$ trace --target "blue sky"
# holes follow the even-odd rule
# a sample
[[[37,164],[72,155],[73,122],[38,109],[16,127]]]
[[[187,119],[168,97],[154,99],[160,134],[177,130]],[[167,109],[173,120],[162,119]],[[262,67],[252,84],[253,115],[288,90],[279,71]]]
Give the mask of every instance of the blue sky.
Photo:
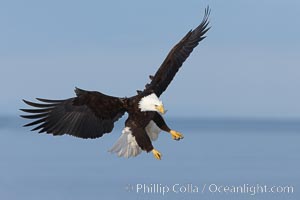
[[[207,37],[194,51],[162,97],[169,116],[200,117],[247,117],[300,118],[300,20],[300,2],[295,0],[283,1],[271,0],[249,1],[201,1],[197,0],[187,1],[140,1],[136,0],[130,1],[32,1],[13,0],[0,2],[0,60],[1,72],[0,77],[1,97],[0,106],[1,114],[19,114],[18,108],[24,107],[21,98],[32,100],[36,97],[59,99],[72,97],[75,86],[90,90],[97,90],[107,94],[118,96],[129,96],[135,94],[135,89],[142,89],[148,81],[148,75],[154,74],[168,52],[190,29],[195,27],[201,22],[205,7],[209,4],[212,10],[210,18],[212,29],[207,33]]]

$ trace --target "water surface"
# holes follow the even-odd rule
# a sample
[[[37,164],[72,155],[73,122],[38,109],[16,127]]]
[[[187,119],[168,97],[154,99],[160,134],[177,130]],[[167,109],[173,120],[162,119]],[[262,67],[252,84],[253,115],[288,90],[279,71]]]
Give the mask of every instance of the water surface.
[[[173,141],[168,133],[162,133],[154,145],[163,155],[163,159],[159,161],[155,160],[151,154],[144,153],[138,157],[129,159],[120,158],[107,152],[120,135],[123,122],[119,122],[113,133],[104,135],[101,139],[87,140],[66,136],[59,136],[55,137],[45,134],[38,134],[20,126],[27,120],[1,116],[0,121],[0,199],[45,200],[57,200],[64,199],[76,200],[87,199],[91,200],[110,199],[266,199],[299,199],[300,177],[300,144],[300,121],[295,120],[221,119],[167,119],[171,127],[183,133],[185,137],[182,141]],[[252,187],[258,185],[265,186],[293,186],[293,193],[259,193],[254,195],[251,191],[238,193],[213,191],[215,186],[232,188],[238,186]],[[168,187],[170,191],[162,195],[161,190]],[[175,185],[176,192],[172,190]],[[160,190],[155,191],[154,186]],[[143,186],[142,190],[137,188]],[[181,191],[177,191],[182,187]]]

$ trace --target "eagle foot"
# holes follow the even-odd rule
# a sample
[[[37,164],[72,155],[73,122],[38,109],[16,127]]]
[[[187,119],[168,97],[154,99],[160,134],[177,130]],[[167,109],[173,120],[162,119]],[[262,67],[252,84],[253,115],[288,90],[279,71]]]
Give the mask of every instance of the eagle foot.
[[[172,135],[172,139],[177,140],[183,139],[184,138],[182,134],[174,130],[171,130],[170,133]]]
[[[159,160],[161,160],[162,155],[161,154],[158,150],[154,149],[153,148],[152,152],[155,158]]]

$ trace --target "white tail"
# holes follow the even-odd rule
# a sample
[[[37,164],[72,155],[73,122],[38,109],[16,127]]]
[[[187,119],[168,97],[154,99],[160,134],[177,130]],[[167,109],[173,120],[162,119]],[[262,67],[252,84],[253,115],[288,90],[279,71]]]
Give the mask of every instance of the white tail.
[[[147,134],[151,140],[152,141],[158,140],[157,139],[159,134],[161,130],[155,123],[154,121],[153,123],[152,119],[146,127],[145,130],[146,130]]]
[[[108,152],[115,153],[120,157],[126,157],[124,158],[134,157],[138,155],[142,152],[142,150],[138,145],[136,141],[134,136],[132,134],[129,127],[125,127],[122,131],[122,133],[118,140],[117,140],[113,146]]]

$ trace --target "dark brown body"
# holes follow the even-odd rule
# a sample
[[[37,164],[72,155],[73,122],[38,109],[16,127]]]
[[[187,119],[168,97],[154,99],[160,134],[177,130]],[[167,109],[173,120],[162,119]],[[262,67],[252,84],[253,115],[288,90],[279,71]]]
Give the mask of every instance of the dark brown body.
[[[143,97],[149,95],[147,94],[142,95],[138,95],[128,99],[124,99],[124,102],[126,102],[126,112],[128,113],[128,117],[125,123],[125,127],[129,127],[131,129],[133,136],[135,136],[137,142],[141,149],[146,151],[148,152],[152,150],[153,146],[151,141],[145,129],[151,120],[152,121],[161,129],[168,132],[170,131],[170,129],[166,124],[162,116],[158,113],[154,111],[149,111],[141,112],[139,106],[138,108],[138,104]]]

